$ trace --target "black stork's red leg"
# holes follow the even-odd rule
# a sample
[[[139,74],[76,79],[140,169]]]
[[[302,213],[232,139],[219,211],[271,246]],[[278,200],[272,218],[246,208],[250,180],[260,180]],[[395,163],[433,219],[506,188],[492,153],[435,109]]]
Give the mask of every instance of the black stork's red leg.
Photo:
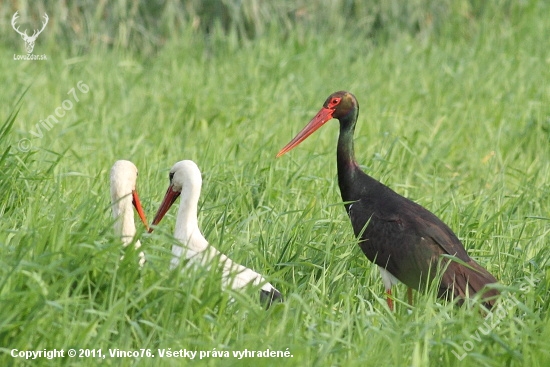
[[[450,228],[431,212],[412,201],[400,195],[362,171],[355,159],[353,137],[359,110],[358,103],[354,95],[345,91],[339,91],[330,95],[319,112],[277,155],[278,157],[289,151],[303,141],[316,130],[332,118],[338,119],[340,123],[340,131],[337,150],[338,181],[342,198],[360,247],[368,259],[379,266],[388,296],[391,296],[391,286],[396,279],[417,290],[424,290],[436,276],[439,264],[443,264],[445,270],[438,288],[438,296],[448,298],[460,298],[459,303],[481,291],[484,304],[487,308],[492,308],[499,291],[484,286],[497,282],[495,277],[469,257],[460,241]],[[459,259],[462,263],[445,258],[441,259],[443,255],[451,255]],[[388,306],[393,309],[392,299],[388,298]],[[408,301],[412,304],[412,293]]]
[[[407,287],[407,294],[408,302],[410,306],[413,306],[413,298],[412,289],[411,287]]]

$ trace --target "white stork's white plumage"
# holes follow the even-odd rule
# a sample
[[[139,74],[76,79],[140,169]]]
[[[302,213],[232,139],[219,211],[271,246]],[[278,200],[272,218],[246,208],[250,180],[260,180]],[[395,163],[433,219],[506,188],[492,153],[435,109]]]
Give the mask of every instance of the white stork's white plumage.
[[[185,246],[172,245],[173,258],[171,264],[173,269],[178,265],[181,257],[189,260],[188,266],[197,263],[208,268],[215,259],[223,266],[222,275],[222,289],[241,289],[248,285],[261,285],[260,299],[269,306],[275,300],[282,301],[283,297],[280,292],[263,278],[259,273],[234,262],[228,257],[209,244],[202,234],[198,226],[197,212],[202,183],[202,178],[200,170],[194,162],[189,160],[183,160],[175,164],[170,171],[170,184],[163,201],[157,212],[152,224],[157,225],[178,197],[182,196],[177,216],[174,237]]]
[[[147,221],[144,213],[137,193],[136,186],[138,171],[136,167],[132,162],[125,160],[119,160],[114,163],[110,173],[110,186],[112,207],[112,211],[115,222],[114,227],[116,235],[120,236],[124,247],[128,246],[133,240],[136,233],[136,229],[134,219],[133,206],[147,229],[148,229]],[[145,262],[145,256],[143,252],[139,252],[139,265],[143,266]],[[135,248],[137,249],[141,247],[140,241],[136,239]]]

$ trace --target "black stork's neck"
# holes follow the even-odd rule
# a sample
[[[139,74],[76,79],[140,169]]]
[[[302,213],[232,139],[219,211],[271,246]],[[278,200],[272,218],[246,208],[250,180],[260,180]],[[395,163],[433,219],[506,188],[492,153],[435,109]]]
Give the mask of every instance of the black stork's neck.
[[[357,162],[355,158],[354,147],[354,132],[359,110],[358,106],[354,106],[346,115],[339,118],[340,124],[340,130],[337,148],[337,160],[338,180],[343,201],[354,200],[350,196],[357,172],[360,170]]]
[[[354,147],[354,133],[359,111],[358,105],[355,105],[346,115],[339,117],[340,125],[340,131],[337,149],[337,158],[338,180],[342,198],[344,202],[350,202],[358,200],[368,195],[373,194],[373,191],[380,187],[380,183],[376,180],[365,173],[361,170],[355,158]],[[349,203],[345,206],[349,211]]]

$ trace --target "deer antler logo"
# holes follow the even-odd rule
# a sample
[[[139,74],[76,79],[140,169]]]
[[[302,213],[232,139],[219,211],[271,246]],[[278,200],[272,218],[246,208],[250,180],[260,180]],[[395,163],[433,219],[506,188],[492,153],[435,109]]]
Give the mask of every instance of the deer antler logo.
[[[32,36],[27,36],[27,29],[23,32],[19,31],[19,27],[16,27],[16,21],[18,17],[18,10],[12,17],[11,23],[12,27],[17,33],[21,35],[25,43],[25,47],[28,54],[32,53],[36,40],[39,34],[43,31],[47,24],[49,19],[46,12],[44,16],[45,22],[41,23],[43,24],[42,29],[38,30],[34,30]]]

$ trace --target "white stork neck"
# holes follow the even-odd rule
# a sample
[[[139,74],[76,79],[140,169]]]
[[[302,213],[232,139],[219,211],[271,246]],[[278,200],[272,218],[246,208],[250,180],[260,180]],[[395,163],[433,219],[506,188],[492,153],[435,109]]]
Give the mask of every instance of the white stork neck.
[[[174,237],[183,242],[184,243],[188,243],[192,248],[192,237],[199,235],[203,237],[198,226],[198,220],[197,216],[198,210],[198,202],[200,194],[200,189],[193,185],[187,185],[190,187],[184,187],[180,196],[180,203],[177,216],[175,228]]]
[[[136,229],[134,219],[133,207],[131,194],[127,195],[112,205],[113,216],[116,220],[114,225],[115,229],[115,233],[120,236],[124,245],[125,246],[132,242],[132,240],[136,233]]]

